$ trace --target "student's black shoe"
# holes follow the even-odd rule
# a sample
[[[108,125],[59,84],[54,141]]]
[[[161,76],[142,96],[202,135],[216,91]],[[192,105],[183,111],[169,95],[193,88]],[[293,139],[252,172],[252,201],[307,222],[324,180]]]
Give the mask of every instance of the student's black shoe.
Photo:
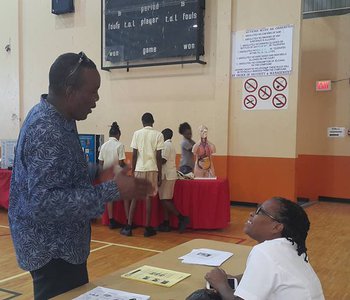
[[[171,228],[169,224],[164,222],[162,223],[158,226],[157,230],[161,232],[170,232],[171,230]]]
[[[132,236],[132,229],[130,225],[127,225],[120,230],[120,234],[127,236]]]
[[[145,237],[150,237],[156,235],[157,233],[155,229],[153,227],[149,226],[150,227],[145,227],[144,236]]]
[[[132,223],[131,228],[134,229],[139,228],[137,227],[139,226],[134,223]]]
[[[123,224],[122,224],[118,222],[113,219],[110,219],[109,226],[110,229],[114,229],[123,227]]]
[[[183,216],[179,218],[179,222],[178,227],[180,233],[183,233],[185,230],[187,226],[190,222],[190,218],[187,216]]]
[[[139,228],[137,227],[139,226],[134,223],[132,223],[131,228],[134,229]],[[126,224],[128,224],[128,220],[126,220]]]

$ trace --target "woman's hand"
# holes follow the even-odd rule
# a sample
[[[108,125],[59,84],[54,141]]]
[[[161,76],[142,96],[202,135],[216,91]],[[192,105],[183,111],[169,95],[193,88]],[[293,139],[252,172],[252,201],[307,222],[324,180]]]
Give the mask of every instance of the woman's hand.
[[[233,289],[229,286],[227,278],[228,278],[226,272],[222,269],[218,268],[214,268],[209,272],[205,275],[205,279],[209,282],[210,286],[216,290],[221,296],[224,300],[236,299],[235,298]]]

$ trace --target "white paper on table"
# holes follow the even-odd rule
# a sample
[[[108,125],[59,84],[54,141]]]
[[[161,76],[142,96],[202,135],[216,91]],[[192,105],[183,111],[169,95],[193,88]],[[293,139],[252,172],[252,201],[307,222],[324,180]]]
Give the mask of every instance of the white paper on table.
[[[151,298],[149,297],[151,296],[132,293],[127,292],[118,290],[101,287],[99,286],[73,299],[74,300],[128,300],[147,300]]]
[[[215,250],[211,249],[202,248],[200,249],[194,249],[189,253],[183,256],[179,257],[179,259],[182,259],[182,263],[191,264],[195,264],[211,266],[219,266],[225,261],[233,255],[233,253],[224,251]]]

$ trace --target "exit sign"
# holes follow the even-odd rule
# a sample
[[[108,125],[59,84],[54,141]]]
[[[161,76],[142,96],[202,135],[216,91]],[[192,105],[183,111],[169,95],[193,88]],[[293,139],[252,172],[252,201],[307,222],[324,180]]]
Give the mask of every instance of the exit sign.
[[[330,91],[331,89],[331,80],[324,80],[322,81],[317,81],[316,84],[316,91]]]

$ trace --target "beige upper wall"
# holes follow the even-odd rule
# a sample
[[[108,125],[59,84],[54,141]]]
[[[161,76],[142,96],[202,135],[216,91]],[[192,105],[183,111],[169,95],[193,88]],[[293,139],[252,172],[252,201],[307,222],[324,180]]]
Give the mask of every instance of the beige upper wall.
[[[19,20],[18,11],[18,2],[11,0],[1,0],[0,19],[0,98],[0,139],[16,139],[19,131],[20,116],[19,97],[19,28],[18,24]],[[6,45],[10,46],[10,51],[5,50]]]
[[[180,123],[186,121],[192,125],[194,140],[199,138],[197,128],[202,124],[209,126],[209,138],[217,147],[218,154],[227,155],[228,140],[228,115],[230,60],[231,0],[222,0],[218,1],[206,1],[205,26],[205,67],[199,64],[130,69],[130,73],[123,70],[101,71],[102,81],[99,101],[96,108],[86,121],[78,123],[80,133],[101,133],[107,136],[110,124],[117,120],[122,130],[122,139],[128,152],[133,132],[141,127],[141,115],[149,110],[155,117],[155,128],[161,130],[167,126],[174,130],[174,143],[178,148],[181,139],[177,131]],[[49,68],[55,58],[63,52],[77,52],[82,50],[100,66],[101,28],[100,12],[101,8],[100,1],[75,1],[76,10],[74,14],[56,16],[50,13],[51,1],[43,0],[20,1],[23,18],[23,38],[22,42],[23,54],[23,90],[24,116],[37,101],[40,94],[47,91]]]
[[[338,80],[350,77],[350,14],[344,15],[303,20],[302,41],[301,68],[301,85],[300,102],[298,138],[298,150],[299,154],[333,155],[350,156],[350,137],[340,138],[327,138],[327,128],[336,126],[350,128],[350,89],[349,80],[338,82],[332,84],[332,90],[328,92],[315,92],[315,83],[319,80]]]
[[[299,64],[300,42],[301,18],[301,0],[253,0],[249,1],[243,0],[233,0],[232,15],[232,32],[236,31],[280,25],[294,24],[293,37],[292,73],[289,77],[289,101],[287,109],[278,111],[274,110],[264,110],[248,111],[242,110],[242,78],[232,78],[231,85],[230,105],[229,140],[229,154],[239,156],[278,157],[296,157],[296,139],[298,92]]]
[[[207,1],[205,20],[205,45],[207,66],[193,65],[131,69],[129,73],[121,69],[102,73],[101,99],[96,109],[85,122],[79,122],[79,132],[103,133],[107,136],[109,123],[117,119],[122,129],[122,140],[128,147],[133,131],[140,127],[140,117],[143,112],[150,111],[155,115],[155,128],[171,127],[175,133],[174,142],[177,146],[181,139],[177,132],[178,124],[183,121],[191,122],[194,132],[194,139],[198,138],[197,127],[203,123],[209,127],[209,138],[216,144],[219,154],[278,157],[296,157],[296,139],[298,139],[298,153],[311,154],[349,155],[349,138],[333,140],[326,139],[326,128],[330,126],[341,126],[350,127],[349,86],[346,81],[335,84],[332,92],[321,94],[314,93],[314,82],[318,79],[336,79],[349,77],[349,15],[305,20],[302,39],[303,48],[302,69],[298,70],[301,1],[289,0],[229,0]],[[2,107],[13,108],[23,118],[32,106],[37,103],[40,94],[47,91],[49,67],[55,58],[63,52],[84,50],[100,66],[100,1],[75,1],[77,13],[60,16],[51,15],[51,2],[44,0],[21,1],[7,0],[1,12],[6,12],[0,21],[1,38],[10,31],[14,47],[11,56],[1,56],[2,62],[10,57],[9,71],[1,70],[1,76],[10,74],[18,80],[12,81],[12,102],[0,97]],[[241,79],[231,79],[231,31],[270,26],[281,24],[294,24],[293,49],[293,71],[290,77],[289,106],[287,110],[246,112],[241,109]],[[1,138],[17,136],[18,128],[8,128],[12,114],[1,109]],[[301,78],[301,100],[298,108],[297,102],[298,77]],[[295,129],[298,111],[298,135]],[[7,85],[2,79],[2,92]]]

